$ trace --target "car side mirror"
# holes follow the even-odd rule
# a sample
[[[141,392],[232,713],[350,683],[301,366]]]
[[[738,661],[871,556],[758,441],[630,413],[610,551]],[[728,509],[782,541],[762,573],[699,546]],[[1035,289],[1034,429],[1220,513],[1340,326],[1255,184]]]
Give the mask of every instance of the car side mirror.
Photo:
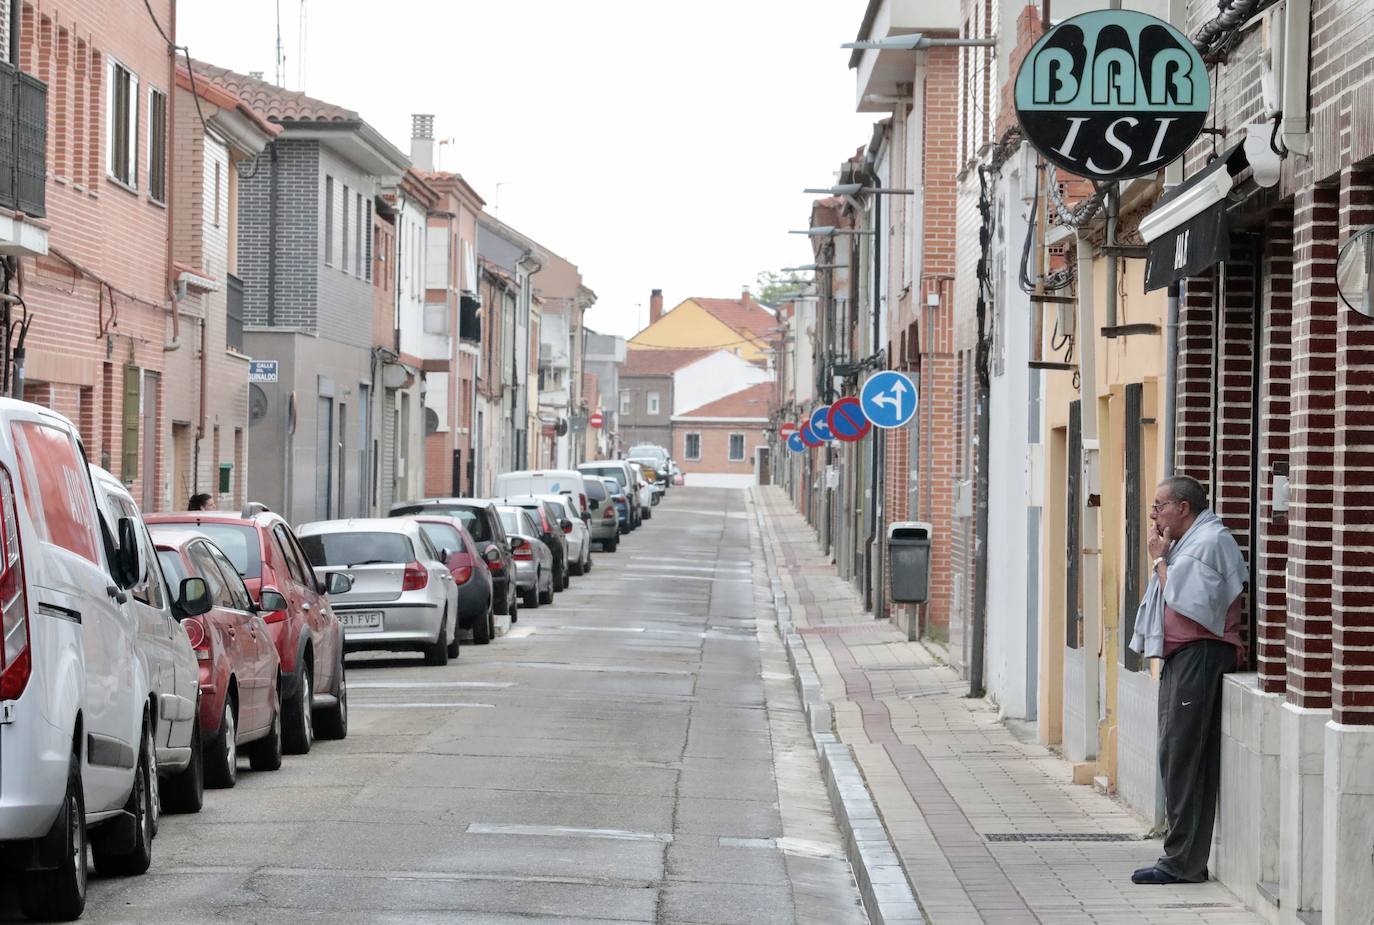
[[[340,595],[348,593],[353,588],[354,580],[352,576],[342,572],[334,572],[329,574],[326,583],[326,593],[333,595]]]
[[[259,612],[266,613],[273,613],[287,610],[289,605],[284,595],[274,589],[265,589],[261,591],[258,607]]]
[[[211,600],[208,586],[204,579],[198,576],[183,579],[180,585],[176,608],[185,617],[191,617],[203,615],[211,609]]]
[[[493,564],[500,562],[502,554],[500,549],[495,545],[490,545],[483,554],[483,557],[486,562]]]
[[[116,555],[116,566],[119,572],[120,584],[125,587],[131,587],[139,583],[142,578],[142,572],[136,524],[131,517],[121,517],[118,522],[117,528],[118,536],[118,549]]]

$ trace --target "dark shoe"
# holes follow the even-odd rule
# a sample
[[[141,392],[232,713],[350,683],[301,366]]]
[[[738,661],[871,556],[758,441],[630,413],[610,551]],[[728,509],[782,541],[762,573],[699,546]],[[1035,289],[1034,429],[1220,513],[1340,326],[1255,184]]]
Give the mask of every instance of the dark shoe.
[[[1137,870],[1132,875],[1132,882],[1136,884],[1149,885],[1161,885],[1176,884],[1186,882],[1155,865]]]

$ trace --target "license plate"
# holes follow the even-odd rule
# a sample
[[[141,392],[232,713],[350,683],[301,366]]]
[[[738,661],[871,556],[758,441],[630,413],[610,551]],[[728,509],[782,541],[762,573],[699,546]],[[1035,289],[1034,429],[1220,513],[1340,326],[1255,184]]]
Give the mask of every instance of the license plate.
[[[381,630],[383,623],[383,614],[379,611],[364,611],[362,612],[340,613],[339,617],[341,628],[356,630]]]

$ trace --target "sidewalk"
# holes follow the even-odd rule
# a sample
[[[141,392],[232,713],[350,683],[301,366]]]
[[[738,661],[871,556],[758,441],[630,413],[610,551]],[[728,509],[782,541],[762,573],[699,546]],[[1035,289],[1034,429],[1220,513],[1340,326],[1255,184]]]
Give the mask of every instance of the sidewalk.
[[[794,631],[802,639],[834,718],[834,734],[852,752],[917,900],[930,923],[1200,923],[1261,923],[1218,883],[1180,887],[1148,887],[1131,885],[1130,872],[1158,858],[1162,841],[1145,839],[1146,825],[1121,804],[1090,787],[1071,784],[1071,767],[1047,748],[1022,742],[998,721],[988,701],[966,699],[967,682],[889,624],[864,612],[859,597],[819,552],[814,533],[776,486],[755,489],[770,567],[786,598]]]

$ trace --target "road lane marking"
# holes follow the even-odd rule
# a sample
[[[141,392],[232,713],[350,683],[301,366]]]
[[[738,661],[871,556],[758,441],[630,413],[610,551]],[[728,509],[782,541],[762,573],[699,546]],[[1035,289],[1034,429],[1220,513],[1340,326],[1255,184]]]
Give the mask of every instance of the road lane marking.
[[[846,856],[840,848],[819,842],[789,837],[771,838],[747,838],[722,836],[718,838],[718,844],[723,847],[758,849],[777,849],[788,855],[818,859],[843,860]]]
[[[349,705],[355,709],[387,710],[402,709],[454,709],[477,708],[495,708],[494,704],[466,702],[411,702],[399,703],[377,702],[360,702],[354,701]]]
[[[621,581],[658,581],[662,579],[670,579],[674,581],[689,580],[730,583],[753,583],[753,578],[720,578],[704,576],[665,573],[654,576],[645,576],[627,575],[622,577]]]
[[[502,689],[516,686],[517,682],[446,681],[350,681],[348,685],[351,690],[396,689]]]
[[[574,625],[563,625],[553,628],[563,630],[569,630],[595,632],[630,633],[642,633],[646,632],[645,627],[605,627]]]
[[[674,840],[671,834],[639,832],[625,830],[538,825],[471,823],[465,831],[469,834],[511,835],[582,838],[670,843]]]
[[[694,672],[682,670],[649,668],[630,666],[601,666],[550,662],[523,661],[511,663],[518,667],[548,670],[561,670],[566,671],[623,673],[656,674],[691,676]]]
[[[537,628],[530,626],[519,626],[512,628],[503,638],[515,639],[526,638],[535,634]]]

